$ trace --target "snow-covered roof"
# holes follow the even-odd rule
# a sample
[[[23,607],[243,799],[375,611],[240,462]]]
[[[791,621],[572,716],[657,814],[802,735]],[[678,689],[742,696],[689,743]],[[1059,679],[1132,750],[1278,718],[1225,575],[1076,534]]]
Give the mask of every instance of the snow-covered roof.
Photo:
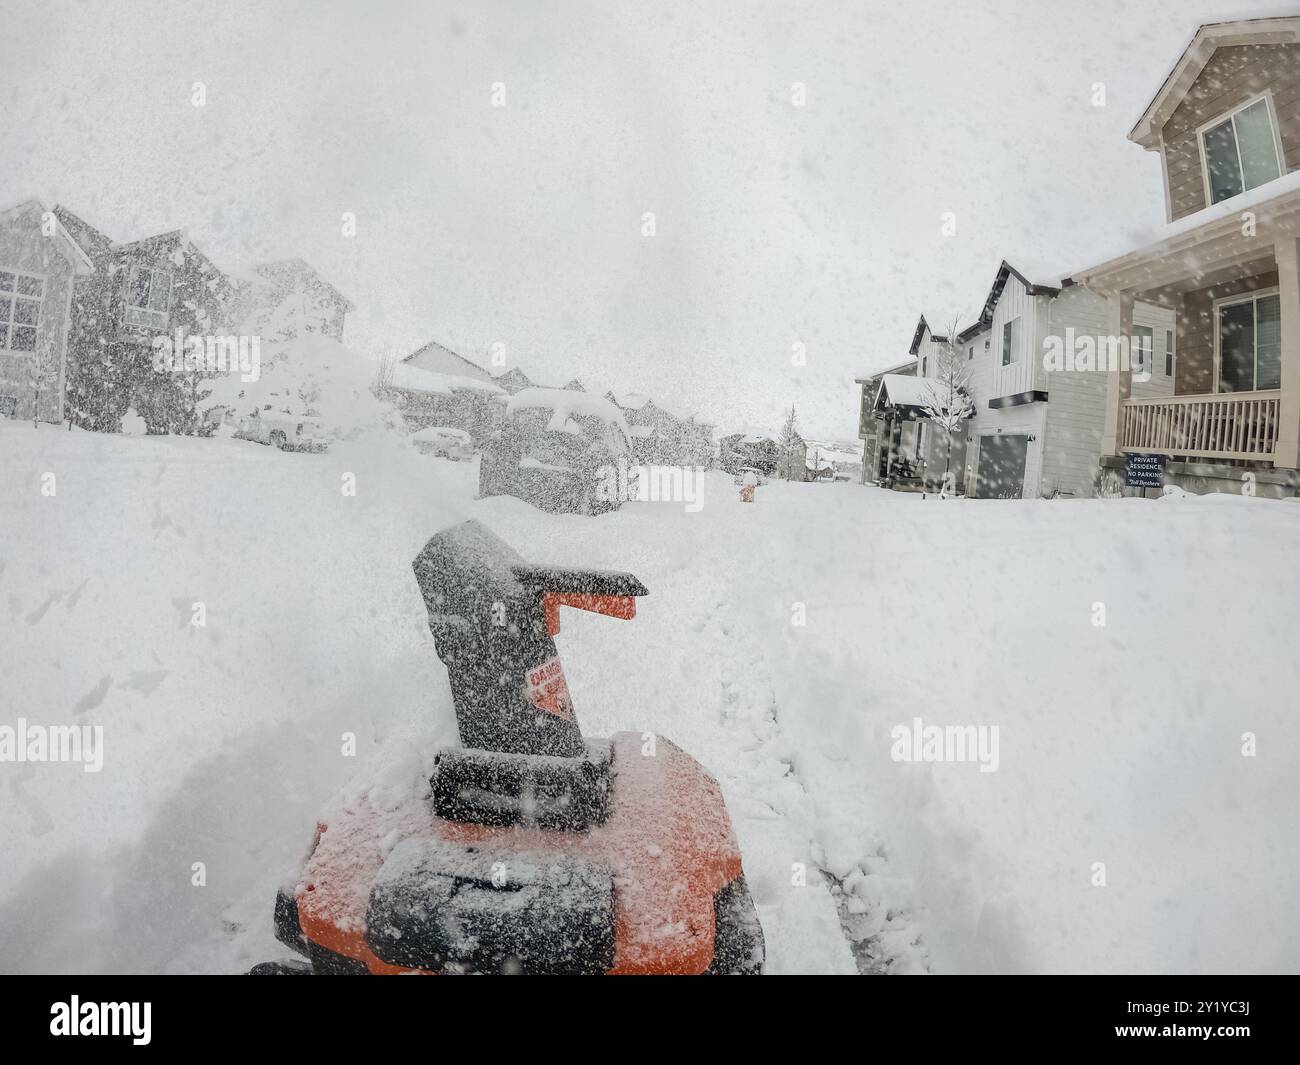
[[[646,394],[635,392],[616,393],[610,392],[614,402],[621,408],[625,410],[642,410],[651,398]]]
[[[618,426],[625,435],[630,435],[630,430],[620,409],[608,400],[594,394],[561,389],[527,388],[511,396],[507,404],[507,412],[512,414],[520,410],[541,408],[555,411],[555,416],[548,427],[563,432],[564,423],[574,417],[592,417]]]
[[[854,378],[855,383],[862,384],[870,383],[885,375],[901,373],[908,374],[915,374],[916,366],[915,359],[911,358],[863,377]]]
[[[447,374],[421,369],[399,361],[393,368],[391,385],[395,388],[432,394],[450,395],[459,391],[474,391],[496,394],[503,394],[504,390],[490,382],[468,377]]]
[[[1294,210],[1295,193],[1300,189],[1300,169],[1253,189],[1143,233],[1139,247],[1130,246],[1103,256],[1098,265],[1075,271],[1068,275],[1073,282],[1087,284],[1132,258],[1146,258],[1163,253],[1163,245],[1196,231],[1230,219],[1235,227],[1242,212],[1263,207]]]
[[[882,379],[881,387],[875,402],[876,408],[886,405],[919,407],[934,404],[933,382],[929,379],[899,374],[887,374]]]
[[[748,444],[761,442],[765,440],[775,443],[779,440],[781,434],[767,428],[747,425],[724,431],[718,430],[719,439],[735,436],[740,436],[743,442]]]
[[[472,441],[472,436],[467,431],[458,428],[441,426],[430,426],[411,434],[411,440],[436,442],[440,440],[452,437],[466,441]]]

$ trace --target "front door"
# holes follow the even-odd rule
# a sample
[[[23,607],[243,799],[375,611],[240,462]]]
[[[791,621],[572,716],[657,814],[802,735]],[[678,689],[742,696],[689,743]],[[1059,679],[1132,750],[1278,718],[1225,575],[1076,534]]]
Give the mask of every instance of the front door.
[[[1028,441],[1028,436],[1023,434],[998,434],[980,436],[975,498],[1022,498]]]

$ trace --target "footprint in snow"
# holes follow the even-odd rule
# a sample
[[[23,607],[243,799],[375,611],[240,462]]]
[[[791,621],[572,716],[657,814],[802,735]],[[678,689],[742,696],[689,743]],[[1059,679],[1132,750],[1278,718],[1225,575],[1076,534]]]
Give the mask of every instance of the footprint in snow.
[[[105,675],[93,689],[83,697],[76,705],[73,713],[79,715],[86,711],[97,707],[102,703],[108,692],[112,681],[111,675]]]
[[[51,594],[42,605],[28,614],[25,619],[26,623],[30,625],[38,624],[53,605],[64,597],[62,592],[51,593]]]

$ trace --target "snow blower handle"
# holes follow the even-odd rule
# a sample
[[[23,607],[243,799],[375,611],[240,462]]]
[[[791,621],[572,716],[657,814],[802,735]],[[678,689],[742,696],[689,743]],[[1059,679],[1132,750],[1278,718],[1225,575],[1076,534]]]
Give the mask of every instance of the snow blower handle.
[[[627,620],[635,617],[636,597],[648,594],[639,580],[628,573],[594,570],[576,570],[534,565],[514,566],[514,572],[520,581],[540,594],[545,627],[548,635],[553,637],[560,632],[559,607],[564,606]]]
[[[471,520],[433,536],[414,561],[415,574],[424,599],[438,654],[447,666],[461,741],[467,747],[491,751],[576,757],[586,751],[553,637],[559,630],[559,607],[568,606],[622,618],[635,616],[635,598],[648,592],[632,574],[532,565],[480,523]]]

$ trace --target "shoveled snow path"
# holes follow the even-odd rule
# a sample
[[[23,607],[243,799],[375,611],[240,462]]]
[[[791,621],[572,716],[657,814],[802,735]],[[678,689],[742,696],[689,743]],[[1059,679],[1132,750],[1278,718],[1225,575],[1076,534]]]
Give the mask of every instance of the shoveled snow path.
[[[729,806],[767,942],[769,973],[856,971],[832,897],[821,874],[817,802],[797,764],[798,743],[784,731],[772,673],[782,664],[768,653],[768,644],[787,624],[771,602],[760,606],[750,580],[778,563],[771,533],[732,497],[728,478],[710,477],[709,505],[702,515],[685,514],[678,504],[634,504],[597,520],[543,515],[508,498],[482,501],[476,514],[527,554],[532,543],[559,562],[632,570],[650,589],[630,623],[564,610],[558,643],[583,728],[596,735],[620,730],[653,731],[684,747],[718,778]],[[741,559],[739,579],[731,578]]]

